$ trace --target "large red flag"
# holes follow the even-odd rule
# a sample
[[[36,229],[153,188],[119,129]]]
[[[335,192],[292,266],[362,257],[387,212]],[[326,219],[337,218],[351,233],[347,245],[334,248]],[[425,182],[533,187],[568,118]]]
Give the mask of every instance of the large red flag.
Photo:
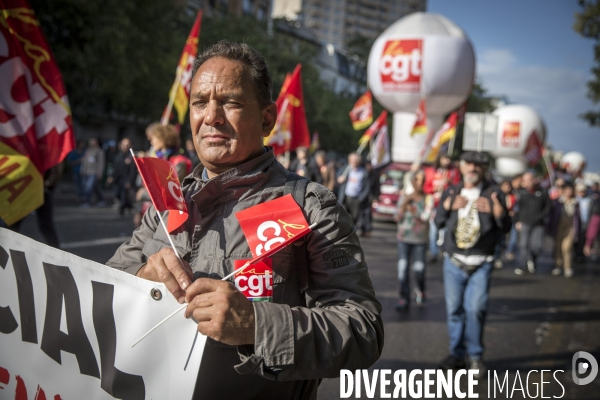
[[[257,205],[236,213],[236,217],[245,236],[254,257],[262,256],[267,257],[282,248],[305,235],[311,231],[302,211],[291,195],[287,195],[280,198]]]
[[[183,124],[188,108],[192,75],[193,64],[197,54],[198,45],[202,14],[202,10],[199,10],[193,26],[187,39],[177,67],[176,79],[171,89],[169,103],[165,109],[161,122],[164,124],[168,123],[171,111],[171,106],[174,106],[177,113],[179,125]]]
[[[277,122],[270,135],[264,139],[264,144],[273,147],[276,155],[282,154],[300,147],[309,147],[310,143],[310,137],[305,112],[303,94],[301,82],[301,64],[298,64],[294,71],[288,80],[287,76],[276,103],[278,110]]]
[[[9,225],[21,219],[43,203],[43,175],[45,171],[61,162],[74,146],[71,113],[62,78],[33,11],[26,0],[0,0],[0,217]]]
[[[169,215],[167,225],[167,229],[169,233],[173,232],[183,224],[188,218],[188,212],[184,197],[181,191],[180,183],[174,165],[165,160],[149,157],[139,158],[134,156],[134,159],[146,188],[157,211],[169,211]]]

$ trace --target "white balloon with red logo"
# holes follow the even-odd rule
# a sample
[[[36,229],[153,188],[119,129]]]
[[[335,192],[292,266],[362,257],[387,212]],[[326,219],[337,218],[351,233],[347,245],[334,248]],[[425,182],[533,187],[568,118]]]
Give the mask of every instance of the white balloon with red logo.
[[[546,136],[546,130],[545,125],[539,113],[531,107],[524,105],[512,104],[497,108],[493,113],[498,119],[496,146],[495,151],[490,152],[495,158],[495,165],[497,173],[501,176],[508,177],[523,173],[527,170],[528,164],[525,154],[526,148],[531,135],[536,135],[540,143],[544,143]]]
[[[428,118],[428,128],[435,131],[443,124],[445,115],[461,106],[467,99],[474,81],[475,65],[475,55],[471,43],[463,31],[451,21],[441,15],[421,12],[411,14],[395,22],[378,37],[371,49],[368,62],[368,79],[369,87],[376,98],[384,107],[394,113],[392,152],[393,160],[399,162],[411,162],[416,159],[425,141],[426,135],[410,135],[416,118],[415,114],[421,98],[425,98]]]

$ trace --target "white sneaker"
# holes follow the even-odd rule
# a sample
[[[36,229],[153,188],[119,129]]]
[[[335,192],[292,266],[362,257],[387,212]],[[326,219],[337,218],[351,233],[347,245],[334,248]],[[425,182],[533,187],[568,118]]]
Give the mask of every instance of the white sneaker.
[[[551,273],[552,275],[557,276],[561,274],[562,270],[561,268],[557,267],[555,268],[551,271]]]
[[[501,259],[496,259],[494,262],[494,267],[498,269],[504,268],[503,267],[503,263]]]
[[[530,273],[534,274],[536,270],[535,265],[535,264],[532,260],[528,260],[527,263],[527,268]]]
[[[564,274],[565,277],[567,278],[571,278],[573,275],[574,274],[572,269],[565,269]]]

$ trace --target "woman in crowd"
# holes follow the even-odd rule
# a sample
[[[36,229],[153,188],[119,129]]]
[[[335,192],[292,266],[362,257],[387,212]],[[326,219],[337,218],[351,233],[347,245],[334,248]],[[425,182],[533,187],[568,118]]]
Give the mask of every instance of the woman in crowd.
[[[579,229],[581,223],[579,207],[578,203],[575,197],[573,184],[570,182],[565,182],[562,186],[561,196],[552,202],[552,210],[550,214],[549,225],[549,233],[555,240],[555,267],[552,271],[552,275],[560,275],[564,268],[564,276],[568,278],[573,277],[572,260],[573,241],[577,241]]]
[[[400,288],[399,292],[400,297],[395,309],[400,311],[408,308],[410,301],[410,289],[408,269],[409,263],[412,257],[412,267],[416,281],[416,303],[421,304],[425,298],[425,253],[427,245],[429,232],[429,219],[431,215],[434,203],[433,195],[425,195],[423,189],[425,178],[425,174],[421,169],[413,174],[411,182],[415,191],[409,195],[402,195],[398,202],[397,213],[395,219],[398,224],[397,236],[399,257],[398,262],[398,276]]]

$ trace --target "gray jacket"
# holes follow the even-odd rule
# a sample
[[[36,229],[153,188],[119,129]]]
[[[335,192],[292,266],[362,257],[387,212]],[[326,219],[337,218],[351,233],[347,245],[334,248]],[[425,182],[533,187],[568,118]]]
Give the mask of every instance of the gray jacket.
[[[306,190],[304,213],[309,224],[317,224],[316,228],[304,238],[305,253],[299,258],[297,245],[289,245],[273,256],[273,302],[253,302],[256,319],[255,345],[232,347],[209,339],[204,355],[197,385],[204,398],[316,398],[318,379],[338,377],[340,369],[366,369],[379,358],[383,345],[383,325],[380,314],[381,306],[376,298],[360,244],[350,217],[339,204],[333,194],[321,185],[310,182]],[[196,276],[219,279],[233,271],[233,260],[253,258],[235,215],[241,210],[282,196],[289,172],[274,159],[273,152],[269,150],[260,156],[207,181],[202,180],[202,165],[183,181],[183,192],[188,206],[189,218],[185,225],[171,235],[179,252],[190,264]],[[120,247],[106,265],[134,274],[146,263],[148,257],[169,244],[164,231],[157,222],[156,211],[152,206],[145,214],[141,227],[134,232],[132,239]],[[255,377],[245,380],[251,372],[267,379]]]

